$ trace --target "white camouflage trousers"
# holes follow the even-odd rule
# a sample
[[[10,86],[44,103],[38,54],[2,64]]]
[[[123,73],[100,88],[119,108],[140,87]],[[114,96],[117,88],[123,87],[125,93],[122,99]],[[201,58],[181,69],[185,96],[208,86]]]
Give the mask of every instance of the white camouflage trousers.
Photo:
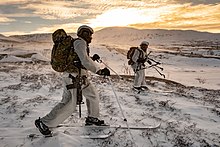
[[[76,111],[76,104],[77,100],[76,93],[77,92],[76,88],[67,90],[66,85],[72,84],[72,79],[67,76],[67,74],[64,74],[63,79],[64,84],[64,88],[61,102],[58,103],[47,115],[40,119],[49,127],[55,127],[57,126],[70,116],[72,113]],[[85,82],[89,84],[87,87],[82,90],[82,95],[86,98],[86,102],[88,114],[88,116],[99,118],[99,96],[95,88],[92,83],[89,82],[87,78]]]
[[[132,68],[135,74],[134,83],[133,87],[134,85],[134,87],[147,86],[145,79],[145,71],[144,66],[138,65],[140,64],[134,63],[136,64],[132,65]]]

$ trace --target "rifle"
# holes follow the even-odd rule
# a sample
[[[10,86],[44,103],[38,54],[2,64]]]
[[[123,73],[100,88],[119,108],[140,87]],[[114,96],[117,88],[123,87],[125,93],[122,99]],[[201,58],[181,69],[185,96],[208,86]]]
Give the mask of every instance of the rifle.
[[[74,83],[66,86],[67,90],[71,89],[76,88],[77,90],[76,94],[77,98],[76,104],[79,105],[79,116],[81,119],[81,104],[85,104],[82,102],[83,97],[82,96],[82,89],[81,87],[82,83],[81,70],[79,67],[79,74],[75,77],[70,74],[69,73],[69,78],[73,79],[72,80],[72,83]]]
[[[79,105],[79,116],[81,119],[81,105],[83,97],[82,96],[82,87],[81,89],[82,82],[81,71],[81,67],[79,70],[79,73],[77,77],[76,76],[77,90],[77,105]]]
[[[158,68],[163,71],[163,68],[157,65],[160,65],[161,63],[157,61],[156,61],[153,59],[148,57],[148,55],[152,52],[147,53],[149,54],[144,58],[144,61],[148,63],[148,64],[151,66],[147,67],[141,69],[151,68],[151,67],[155,69],[159,74],[165,78],[165,75],[158,70],[157,68]],[[153,65],[150,61],[149,63],[149,60],[155,62]],[[140,68],[139,70],[141,70]]]

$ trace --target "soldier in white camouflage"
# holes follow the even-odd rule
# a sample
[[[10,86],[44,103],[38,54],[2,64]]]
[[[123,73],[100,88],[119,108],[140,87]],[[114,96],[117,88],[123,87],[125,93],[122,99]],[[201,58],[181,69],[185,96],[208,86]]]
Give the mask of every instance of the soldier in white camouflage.
[[[83,25],[78,28],[77,33],[78,38],[73,43],[75,53],[78,55],[80,63],[81,71],[81,77],[85,77],[83,82],[82,89],[82,95],[86,98],[86,102],[88,113],[88,115],[85,121],[86,125],[103,125],[105,124],[104,120],[99,120],[99,96],[93,84],[89,82],[88,77],[88,70],[99,75],[103,75],[110,76],[110,71],[106,68],[100,69],[94,61],[101,58],[96,54],[91,58],[89,55],[89,45],[92,39],[92,35],[94,32],[92,28],[86,25]],[[76,111],[77,99],[77,88],[72,88],[68,89],[67,87],[72,84],[72,77],[76,77],[80,73],[69,70],[66,70],[63,74],[64,89],[62,99],[47,115],[43,117],[36,120],[35,123],[36,126],[43,135],[49,135],[51,132],[49,128],[52,127],[56,127],[70,116],[74,112]]]

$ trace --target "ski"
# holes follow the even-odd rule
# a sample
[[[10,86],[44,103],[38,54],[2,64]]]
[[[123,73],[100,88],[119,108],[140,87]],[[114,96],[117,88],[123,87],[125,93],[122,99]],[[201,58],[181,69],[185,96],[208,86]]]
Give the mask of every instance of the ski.
[[[69,128],[73,127],[72,128],[76,127],[77,129],[77,127],[92,128],[98,128],[102,129],[109,128],[124,129],[128,129],[128,127],[126,126],[120,126],[122,125],[114,126],[109,125],[103,126],[98,126],[94,125],[86,126],[81,126],[69,125],[65,124],[61,124],[57,127],[65,127]],[[151,129],[155,129],[160,127],[161,123],[157,123],[159,124],[153,125],[140,127],[136,126],[130,126],[129,129],[138,130]]]
[[[152,129],[156,129],[160,127],[161,123],[156,124],[158,125],[146,126],[140,127],[136,126],[132,126],[130,127],[129,125],[129,129],[135,130],[139,130]],[[119,129],[128,129],[128,127],[126,126],[120,126]]]
[[[44,136],[46,139],[46,136],[39,134],[35,134],[34,133],[27,135],[27,138],[31,139],[40,138],[38,137],[43,137]]]
[[[111,132],[110,134],[98,135],[82,135],[79,137],[86,139],[105,139],[110,137],[111,135],[112,137]]]
[[[94,125],[84,126],[77,126],[65,124],[61,124],[57,127],[72,128],[82,128],[99,129],[107,129],[109,128],[114,130],[112,131],[111,131],[107,134],[102,134],[86,135],[80,135],[81,138],[88,139],[106,139],[112,136],[116,133],[117,130],[122,129],[140,130],[155,129],[159,128],[161,125],[161,123],[156,124],[158,125],[153,125],[140,127],[136,126],[130,126],[129,128],[126,126],[120,126],[122,125],[114,126],[108,125],[98,126]],[[33,140],[33,139],[42,137],[46,138],[53,137],[59,134],[57,133],[59,132],[53,132],[49,135],[47,135],[37,134],[33,133],[26,136],[29,139]]]
[[[28,137],[26,138],[33,139],[42,137],[47,138],[56,136],[58,133],[59,132],[53,133],[52,131],[52,133],[48,135],[38,134],[33,133],[26,136]]]
[[[86,139],[104,139],[109,138],[109,137],[114,135],[114,132],[107,134],[102,134],[98,135],[100,134],[94,135],[80,135],[81,138]],[[54,134],[49,136],[45,136],[40,134],[30,134],[26,136],[28,137],[26,138],[33,140],[37,138],[41,138],[42,137],[47,138],[56,136]]]
[[[104,134],[90,135],[82,135],[79,137],[86,139],[106,139],[112,136],[114,136],[114,135],[118,129],[119,128],[114,128],[114,130],[109,132],[108,134]]]

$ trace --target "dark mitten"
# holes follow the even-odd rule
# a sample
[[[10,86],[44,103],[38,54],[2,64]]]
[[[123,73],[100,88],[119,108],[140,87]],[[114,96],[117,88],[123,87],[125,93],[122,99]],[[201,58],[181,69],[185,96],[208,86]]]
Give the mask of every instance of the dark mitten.
[[[110,70],[107,68],[103,68],[105,69],[100,69],[100,70],[96,72],[96,74],[101,75],[110,76]]]
[[[153,63],[149,60],[147,60],[147,63],[151,65]]]
[[[146,59],[142,58],[140,58],[136,61],[140,63],[145,63],[146,61]]]
[[[94,54],[92,58],[93,61],[97,61],[100,60],[100,56],[98,54]]]

